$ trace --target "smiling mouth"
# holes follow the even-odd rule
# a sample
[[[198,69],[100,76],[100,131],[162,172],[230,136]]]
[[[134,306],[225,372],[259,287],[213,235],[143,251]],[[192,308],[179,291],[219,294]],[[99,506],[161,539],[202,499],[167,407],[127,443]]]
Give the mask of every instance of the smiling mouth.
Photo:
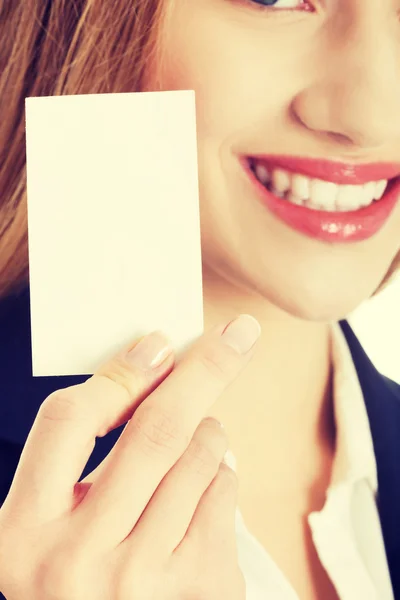
[[[249,167],[260,183],[272,194],[293,204],[304,206],[311,209],[332,212],[339,212],[354,211],[380,201],[384,196],[386,191],[391,184],[396,181],[396,178],[375,180],[360,184],[342,184],[318,178],[311,177],[279,167],[267,164],[262,160],[250,156],[248,160]]]

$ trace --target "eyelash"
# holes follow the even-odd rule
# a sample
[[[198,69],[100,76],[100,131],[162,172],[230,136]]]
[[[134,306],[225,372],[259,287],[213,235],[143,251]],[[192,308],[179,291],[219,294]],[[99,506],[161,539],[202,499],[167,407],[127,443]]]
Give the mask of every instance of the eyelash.
[[[249,5],[249,8],[254,10],[259,11],[291,12],[295,11],[314,12],[315,8],[311,4],[309,0],[300,0],[301,4],[299,7],[291,8],[275,8],[275,5],[264,5],[254,0],[241,0],[244,4]]]

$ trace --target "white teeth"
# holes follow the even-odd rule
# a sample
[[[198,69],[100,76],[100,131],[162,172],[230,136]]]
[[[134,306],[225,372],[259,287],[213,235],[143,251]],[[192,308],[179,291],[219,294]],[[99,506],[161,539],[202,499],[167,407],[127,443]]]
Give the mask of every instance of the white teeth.
[[[386,189],[387,185],[387,181],[386,180],[382,180],[376,183],[376,192],[374,196],[375,201],[376,200],[380,200],[384,193]]]
[[[253,169],[259,181],[277,196],[298,205],[303,205],[316,210],[337,211],[352,211],[369,205],[374,201],[379,201],[384,194],[387,186],[387,180],[382,180],[375,182],[370,182],[363,185],[340,185],[319,179],[311,179],[301,174],[291,173],[280,168],[271,170],[261,163],[254,163]]]
[[[255,168],[255,172],[257,176],[260,181],[264,186],[270,179],[270,177],[268,169],[263,165],[261,164],[257,164]]]
[[[333,211],[337,210],[335,202],[338,191],[338,186],[333,183],[324,181],[317,179],[311,180],[310,189],[310,204],[313,204],[326,210]]]
[[[291,188],[292,193],[296,195],[299,198],[304,199],[308,199],[310,196],[310,179],[302,175],[298,174],[294,174],[292,177]]]
[[[300,205],[304,205],[304,200],[301,198],[289,192],[286,196],[286,199],[295,204]]]
[[[272,181],[274,189],[282,193],[286,192],[290,189],[291,183],[291,178],[290,174],[285,171],[279,169],[275,169],[272,174]]]
[[[339,211],[355,210],[361,206],[361,202],[363,197],[363,190],[362,186],[346,185],[338,186],[338,193],[336,199],[336,206]]]
[[[368,206],[371,202],[371,198],[374,198],[375,192],[376,194],[376,189],[377,185],[376,182],[369,182],[363,185],[363,190],[361,204],[363,206]]]

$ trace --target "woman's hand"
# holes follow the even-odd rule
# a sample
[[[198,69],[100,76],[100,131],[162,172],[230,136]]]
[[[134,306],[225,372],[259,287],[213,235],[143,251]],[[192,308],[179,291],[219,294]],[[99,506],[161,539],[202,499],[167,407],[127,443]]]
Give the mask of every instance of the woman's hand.
[[[258,324],[249,316],[241,316],[227,327],[219,326],[204,334],[173,370],[174,358],[165,349],[166,340],[158,332],[143,338],[130,353],[122,352],[84,383],[54,392],[43,403],[24,447],[11,489],[0,511],[0,589],[8,600],[193,600],[244,600],[245,584],[237,562],[235,523],[237,482],[235,473],[222,462],[228,444],[223,430],[215,420],[203,418],[226,387],[235,379],[252,355],[251,346],[258,336]],[[109,455],[89,476],[78,482],[95,444],[95,438],[129,421]],[[160,365],[151,367],[151,359],[158,354]]]

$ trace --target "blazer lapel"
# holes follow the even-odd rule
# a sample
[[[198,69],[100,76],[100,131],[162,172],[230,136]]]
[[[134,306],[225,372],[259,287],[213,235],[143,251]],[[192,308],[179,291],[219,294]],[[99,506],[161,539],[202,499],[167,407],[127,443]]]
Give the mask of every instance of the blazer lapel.
[[[378,372],[365,352],[346,319],[338,322],[346,338],[358,375],[365,401],[373,440],[378,472],[378,507],[388,562],[395,598],[400,600],[400,386]]]

